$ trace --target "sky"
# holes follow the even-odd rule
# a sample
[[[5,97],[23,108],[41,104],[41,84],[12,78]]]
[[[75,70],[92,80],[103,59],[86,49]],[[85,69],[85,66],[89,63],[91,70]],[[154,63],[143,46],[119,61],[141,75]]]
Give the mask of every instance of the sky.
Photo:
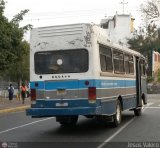
[[[10,21],[14,15],[18,14],[21,10],[28,9],[29,9],[29,11],[22,22],[21,25],[32,24],[34,28],[37,27],[60,25],[64,24],[83,23],[91,23],[99,24],[101,19],[103,19],[106,17],[110,16],[114,16],[116,13],[121,14],[123,13],[123,6],[121,2],[127,3],[128,4],[124,4],[124,13],[127,14],[131,14],[135,20],[135,27],[141,26],[140,25],[142,21],[141,19],[140,6],[140,5],[146,1],[147,0],[5,0],[7,1],[5,11],[5,15]]]
[[[52,25],[67,24],[78,23],[88,22],[99,23],[101,19],[106,17],[109,16],[113,16],[117,11],[119,15],[123,13],[123,5],[119,3],[123,2],[123,0],[42,0],[7,0],[5,12],[5,15],[10,19],[16,14],[20,12],[21,10],[28,9],[30,10],[28,14],[24,17],[24,19],[23,23],[25,24],[30,23],[34,25],[34,27],[36,27]],[[140,4],[144,3],[145,0],[124,0],[125,4],[124,7],[124,13],[130,14],[130,12],[135,19],[135,24],[137,24],[141,22],[140,17],[141,15],[139,11],[140,7]]]

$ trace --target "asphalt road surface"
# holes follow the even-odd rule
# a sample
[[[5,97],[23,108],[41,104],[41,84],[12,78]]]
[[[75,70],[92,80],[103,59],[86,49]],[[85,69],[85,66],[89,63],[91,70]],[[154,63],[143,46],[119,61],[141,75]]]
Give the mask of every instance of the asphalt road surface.
[[[143,114],[139,117],[135,117],[133,111],[127,111],[123,112],[123,120],[120,126],[114,129],[110,124],[104,125],[94,119],[89,119],[80,116],[76,127],[63,127],[59,125],[56,121],[54,117],[48,118],[33,119],[25,115],[25,112],[12,113],[5,115],[0,115],[0,148],[3,148],[7,146],[12,148],[31,147],[46,147],[79,147],[83,148],[87,147],[98,148],[120,147],[127,148],[142,147],[160,148],[160,95],[148,95],[148,103],[143,110]]]

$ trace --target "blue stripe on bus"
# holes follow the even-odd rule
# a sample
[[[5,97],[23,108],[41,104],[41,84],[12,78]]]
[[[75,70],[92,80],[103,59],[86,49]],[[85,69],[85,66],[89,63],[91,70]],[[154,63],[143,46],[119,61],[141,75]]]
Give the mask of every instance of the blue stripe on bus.
[[[62,81],[45,81],[47,82],[42,81],[30,82],[30,85],[31,89],[43,89],[47,90],[62,89],[84,89],[89,87],[106,88],[114,88],[131,87],[135,87],[136,85],[136,80],[101,80],[91,79],[93,80],[88,80],[86,81],[89,81],[89,85],[85,85],[85,82],[86,80],[69,80],[65,81],[66,80]],[[37,87],[35,84],[36,82],[38,85]]]

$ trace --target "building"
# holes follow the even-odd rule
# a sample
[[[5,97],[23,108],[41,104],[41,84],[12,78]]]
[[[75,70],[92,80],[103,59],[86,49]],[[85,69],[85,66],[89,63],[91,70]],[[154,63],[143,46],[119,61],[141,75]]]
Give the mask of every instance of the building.
[[[152,77],[153,77],[156,82],[157,80],[158,70],[160,70],[160,53],[158,52],[153,51],[152,54]]]
[[[135,19],[129,14],[130,15],[126,14],[119,14],[115,13],[117,14],[112,17],[109,17],[105,19],[102,19],[101,22],[101,27],[105,29],[106,29],[106,33],[108,34],[108,39],[109,37],[110,41],[123,45],[126,45],[127,47],[127,38],[131,38],[133,36],[134,28],[134,21]]]

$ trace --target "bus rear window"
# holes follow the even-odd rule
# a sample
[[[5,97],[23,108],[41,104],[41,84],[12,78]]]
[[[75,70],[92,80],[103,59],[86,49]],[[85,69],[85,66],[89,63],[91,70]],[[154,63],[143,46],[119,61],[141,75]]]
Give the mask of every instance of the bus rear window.
[[[35,65],[35,73],[38,74],[53,74],[70,73],[80,73],[87,72],[88,70],[88,51],[85,49],[76,49],[74,50],[65,50],[53,51],[49,51],[39,52],[35,53],[34,59]]]

